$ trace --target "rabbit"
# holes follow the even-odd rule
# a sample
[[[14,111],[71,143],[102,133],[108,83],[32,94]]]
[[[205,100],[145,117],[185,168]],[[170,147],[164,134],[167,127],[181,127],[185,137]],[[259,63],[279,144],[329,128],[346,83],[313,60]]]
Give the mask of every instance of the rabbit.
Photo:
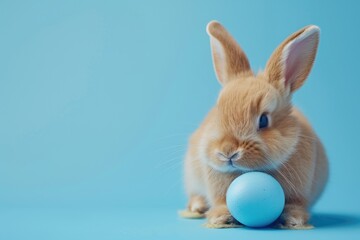
[[[210,37],[210,41],[213,63],[216,76],[222,87],[216,103],[200,126],[190,138],[188,148],[184,162],[184,182],[186,193],[189,198],[187,208],[188,213],[206,217],[208,224],[221,227],[240,224],[231,216],[226,205],[226,191],[231,182],[237,177],[244,173],[251,171],[261,171],[269,174],[279,181],[284,190],[285,196],[285,207],[277,221],[277,226],[294,229],[303,229],[312,227],[309,223],[309,209],[316,201],[324,190],[328,177],[328,161],[323,145],[309,123],[300,111],[293,107],[291,101],[292,94],[302,86],[310,72],[316,55],[319,39],[319,27],[312,25],[304,27],[288,37],[272,54],[266,65],[265,70],[255,74],[251,69],[247,57],[241,48],[223,26],[218,21],[211,21],[207,26],[207,32]]]

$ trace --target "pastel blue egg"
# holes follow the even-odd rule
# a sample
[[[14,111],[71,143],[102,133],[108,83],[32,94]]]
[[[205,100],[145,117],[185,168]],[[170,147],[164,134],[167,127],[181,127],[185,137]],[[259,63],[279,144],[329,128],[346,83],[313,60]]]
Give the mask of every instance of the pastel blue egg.
[[[285,203],[285,197],[283,189],[277,180],[273,177],[265,173],[259,172],[248,172],[236,178],[230,185],[227,191],[226,200],[228,208],[233,217],[241,223],[250,227],[264,227],[274,222],[279,217],[283,210]]]

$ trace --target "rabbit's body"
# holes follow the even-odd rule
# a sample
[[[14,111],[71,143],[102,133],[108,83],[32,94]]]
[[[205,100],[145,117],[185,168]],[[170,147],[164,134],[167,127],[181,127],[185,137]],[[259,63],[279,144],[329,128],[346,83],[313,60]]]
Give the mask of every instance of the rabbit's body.
[[[224,224],[236,222],[227,210],[225,197],[227,189],[232,180],[246,171],[262,171],[272,175],[280,182],[285,192],[286,205],[280,221],[283,226],[291,228],[302,228],[307,225],[308,218],[308,210],[320,195],[325,185],[328,174],[327,160],[324,149],[319,139],[304,116],[291,105],[291,93],[301,85],[310,71],[316,51],[318,29],[305,28],[291,36],[276,50],[268,63],[265,71],[255,76],[251,71],[245,55],[240,48],[218,22],[213,22],[208,25],[208,32],[211,37],[214,64],[218,79],[224,86],[216,105],[210,112],[202,124],[191,137],[185,161],[185,187],[189,198],[188,211],[207,214],[209,224]],[[297,64],[289,66],[285,75],[280,65],[288,62]],[[290,52],[304,46],[304,41],[308,49],[301,49],[311,53],[295,52]],[[290,48],[286,54],[287,59],[281,59],[285,47]],[[290,54],[300,54],[300,59],[295,57]]]
[[[294,202],[308,209],[317,200],[324,188],[328,175],[327,159],[322,144],[303,115],[299,111],[294,108],[292,113],[294,120],[298,122],[301,134],[299,141],[294,149],[299,154],[294,154],[286,161],[285,166],[281,166],[275,170],[269,170],[263,169],[262,171],[272,175],[280,182],[285,192],[286,200],[287,204]],[[216,199],[225,199],[226,190],[232,181],[244,172],[244,171],[226,173],[215,171],[205,163],[206,161],[201,152],[202,147],[201,145],[204,139],[211,137],[207,132],[211,129],[213,123],[212,118],[215,114],[213,108],[202,125],[192,136],[190,140],[188,152],[185,161],[185,187],[188,196],[201,196],[206,200],[202,203],[191,202],[189,208],[195,211],[199,209],[206,210],[211,206],[215,205]]]

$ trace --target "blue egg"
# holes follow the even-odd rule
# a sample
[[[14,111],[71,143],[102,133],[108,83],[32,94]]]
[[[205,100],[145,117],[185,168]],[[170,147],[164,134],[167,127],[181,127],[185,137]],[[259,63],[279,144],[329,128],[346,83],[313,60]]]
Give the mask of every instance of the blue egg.
[[[274,222],[279,217],[283,210],[285,203],[285,197],[283,189],[277,180],[268,174],[260,172],[249,172],[237,177],[230,185],[227,191],[226,200],[228,208],[233,217],[241,223],[250,227],[264,227]]]

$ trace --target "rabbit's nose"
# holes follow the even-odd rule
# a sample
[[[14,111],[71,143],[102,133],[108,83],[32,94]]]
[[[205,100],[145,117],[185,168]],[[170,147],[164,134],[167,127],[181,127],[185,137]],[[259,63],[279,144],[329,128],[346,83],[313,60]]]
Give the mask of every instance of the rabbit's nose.
[[[230,154],[225,154],[221,152],[218,152],[219,159],[222,161],[227,162],[229,161],[230,162],[236,161],[240,159],[242,155],[242,151],[241,150],[237,150],[237,151],[229,153]]]
[[[235,161],[239,159],[240,157],[241,159],[241,152],[239,151],[235,151],[237,152],[232,153],[230,157],[229,158],[230,161]]]

